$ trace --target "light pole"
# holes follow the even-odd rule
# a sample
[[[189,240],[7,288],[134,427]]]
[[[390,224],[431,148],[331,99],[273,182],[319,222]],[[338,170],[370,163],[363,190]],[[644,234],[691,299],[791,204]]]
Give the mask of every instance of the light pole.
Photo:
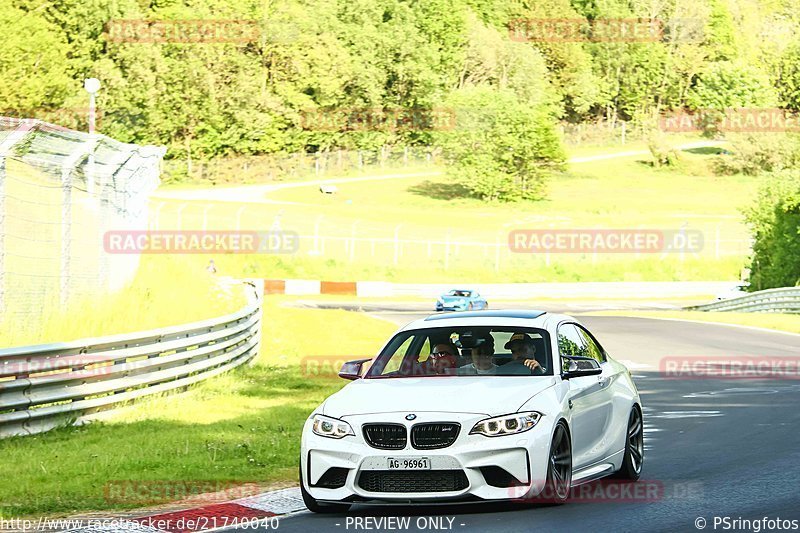
[[[89,128],[90,142],[94,141],[95,130],[96,102],[96,94],[100,89],[100,81],[96,78],[87,78],[84,83],[84,89],[90,94],[89,113]],[[89,152],[88,161],[88,174],[86,178],[87,188],[87,193],[94,194],[94,158],[93,149]]]
[[[84,85],[84,89],[90,94],[89,115],[89,134],[92,135],[95,133],[95,119],[96,99],[95,101],[96,94],[100,89],[100,81],[96,78],[90,78],[85,80]]]

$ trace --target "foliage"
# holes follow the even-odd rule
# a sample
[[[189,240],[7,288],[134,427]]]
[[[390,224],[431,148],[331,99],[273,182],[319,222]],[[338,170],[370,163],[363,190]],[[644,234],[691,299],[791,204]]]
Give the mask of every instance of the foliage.
[[[800,137],[796,134],[770,133],[730,134],[726,136],[731,142],[731,146],[716,162],[715,169],[717,173],[725,175],[739,174],[756,175],[766,172],[776,172],[797,167],[800,163]]]
[[[475,196],[490,201],[497,200],[538,199],[543,197],[546,177],[553,171],[562,168],[565,157],[552,117],[544,107],[533,107],[522,101],[510,90],[493,90],[485,88],[466,88],[455,91],[447,102],[457,113],[457,124],[453,131],[445,132],[440,136],[443,152],[451,164],[449,171],[453,177]]]
[[[781,28],[781,35],[796,36],[800,22],[788,0],[757,0],[753,2],[674,0],[654,4],[640,0],[538,0],[286,0],[279,2],[212,0],[179,0],[140,2],[133,0],[7,0],[0,5],[0,27],[6,36],[0,55],[0,100],[6,114],[48,118],[53,110],[86,108],[83,79],[94,75],[104,83],[98,97],[101,131],[126,141],[168,145],[168,157],[192,160],[227,156],[374,148],[386,145],[431,145],[437,136],[425,125],[453,91],[477,86],[501,94],[511,90],[519,102],[535,107],[535,113],[576,122],[603,118],[612,123],[620,119],[643,122],[662,112],[680,109],[779,105],[799,109],[798,39],[759,34]],[[158,20],[228,19],[257,22],[261,33],[250,42],[180,43],[119,42],[108,34],[108,22],[119,19]],[[507,28],[514,19],[560,19],[591,21],[638,18],[668,21],[662,34],[641,42],[583,42],[556,39],[512,43]],[[390,109],[411,112],[423,127],[327,128],[308,121],[309,116],[347,112],[379,113]]]
[[[753,231],[754,239],[750,279],[750,290],[759,290],[778,287],[794,286],[800,283],[800,172],[792,170],[775,173],[765,182],[759,193],[757,200],[745,213],[746,218]]]
[[[791,45],[783,54],[779,60],[776,84],[781,100],[781,105],[795,112],[800,112],[800,39]]]
[[[664,136],[656,133],[651,134],[648,144],[648,148],[653,156],[653,166],[657,168],[668,166],[674,167],[679,163],[680,159],[679,151],[668,143]]]

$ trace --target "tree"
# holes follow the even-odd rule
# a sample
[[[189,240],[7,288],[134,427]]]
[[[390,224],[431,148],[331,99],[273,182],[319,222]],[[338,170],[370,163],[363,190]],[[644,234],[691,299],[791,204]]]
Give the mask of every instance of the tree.
[[[797,285],[800,281],[800,172],[794,170],[774,174],[761,189],[756,203],[745,211],[746,220],[753,230],[754,240],[750,279],[751,289],[756,290]]]
[[[771,85],[767,75],[755,67],[738,63],[725,61],[713,63],[706,71],[700,74],[696,83],[690,91],[688,98],[690,106],[696,109],[713,109],[722,110],[730,108],[761,107],[767,107],[775,104],[777,99],[774,89]]]
[[[779,95],[781,101],[781,105],[795,112],[800,112],[800,39],[788,47],[778,61],[778,74],[775,82]]]
[[[0,114],[11,114],[21,117],[33,116],[42,112],[42,108],[55,109],[63,106],[64,99],[73,91],[82,90],[80,85],[76,83],[70,78],[66,67],[70,50],[67,41],[57,25],[48,22],[40,12],[22,10],[5,3],[0,8],[0,27],[3,37],[3,44],[0,48]]]
[[[546,106],[533,107],[520,101],[512,90],[487,87],[471,87],[455,91],[448,99],[448,105],[457,112],[456,130],[440,133],[439,142],[450,165],[449,174],[477,197],[491,201],[498,200],[539,199],[544,195],[546,179],[552,172],[563,168],[565,156],[554,126],[554,120]]]

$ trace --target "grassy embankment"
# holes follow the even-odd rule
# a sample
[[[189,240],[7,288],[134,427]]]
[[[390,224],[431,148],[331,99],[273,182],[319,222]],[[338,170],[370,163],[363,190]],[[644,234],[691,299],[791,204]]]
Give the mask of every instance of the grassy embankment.
[[[494,205],[470,198],[444,176],[340,183],[336,195],[322,195],[314,185],[273,191],[257,198],[269,203],[187,202],[180,215],[180,227],[219,229],[241,228],[268,231],[278,217],[281,227],[306,236],[297,255],[223,256],[216,258],[223,272],[265,277],[340,280],[380,280],[414,282],[535,282],[737,280],[746,261],[748,233],[739,211],[752,200],[759,180],[743,176],[716,177],[711,170],[713,150],[684,151],[682,165],[675,169],[655,169],[647,163],[648,155],[572,164],[568,173],[551,179],[547,200]],[[510,253],[507,234],[514,229],[582,229],[607,228],[676,230],[683,227],[704,232],[705,247],[700,254],[550,254]],[[178,210],[182,201],[157,200],[161,229],[178,227]],[[327,238],[313,241],[314,234]],[[619,152],[633,147],[615,147]]]

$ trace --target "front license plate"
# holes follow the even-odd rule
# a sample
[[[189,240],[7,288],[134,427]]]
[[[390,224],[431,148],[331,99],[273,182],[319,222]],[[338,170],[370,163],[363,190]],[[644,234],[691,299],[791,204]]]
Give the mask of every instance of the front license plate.
[[[431,468],[430,463],[430,459],[426,457],[408,457],[406,458],[388,458],[388,469],[393,470],[426,470]]]

